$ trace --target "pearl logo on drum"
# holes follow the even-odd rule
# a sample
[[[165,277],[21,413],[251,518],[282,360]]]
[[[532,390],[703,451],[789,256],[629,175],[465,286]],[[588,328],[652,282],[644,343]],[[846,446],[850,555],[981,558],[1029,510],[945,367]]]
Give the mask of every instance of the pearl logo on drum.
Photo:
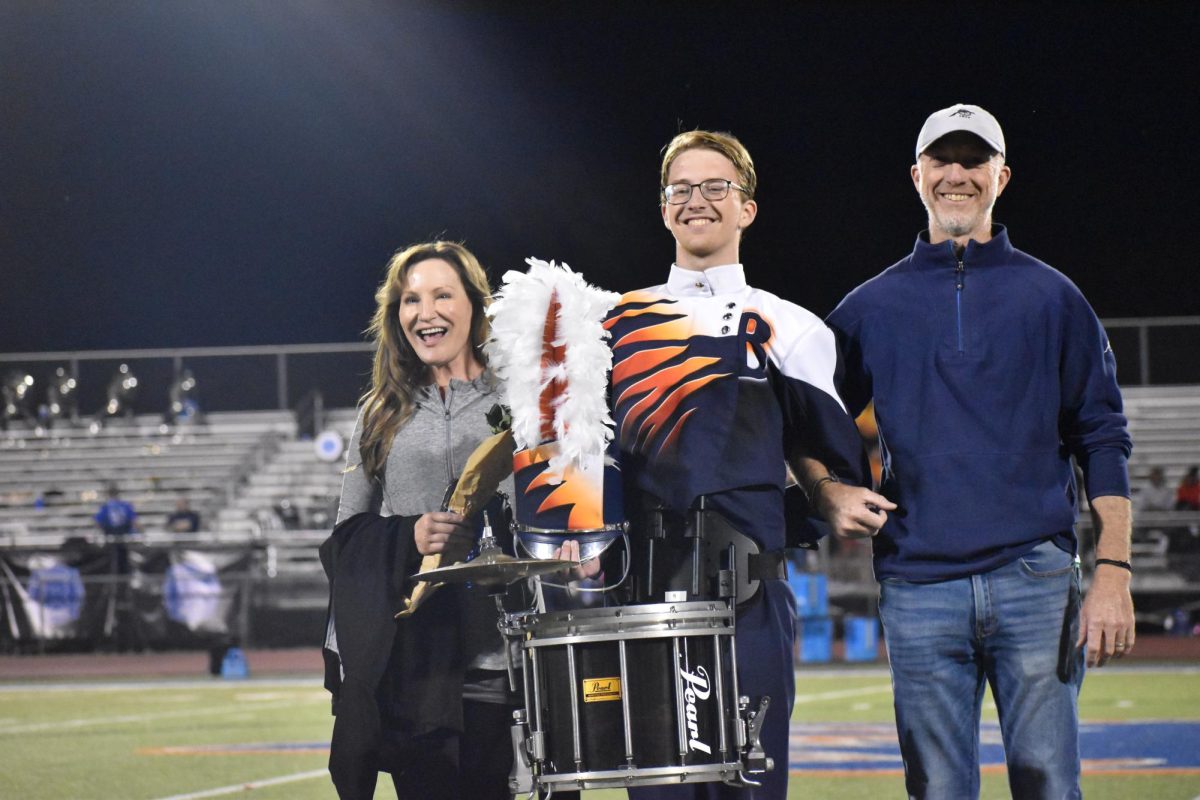
[[[695,672],[690,672],[681,666],[678,671],[685,687],[683,694],[689,738],[688,743],[689,750],[699,751],[711,755],[711,747],[699,739],[699,724],[696,700],[704,701],[709,699],[711,692],[708,674],[703,666],[697,666]]]
[[[583,699],[585,703],[621,700],[621,681],[619,677],[607,677],[605,678],[590,678],[582,681]]]

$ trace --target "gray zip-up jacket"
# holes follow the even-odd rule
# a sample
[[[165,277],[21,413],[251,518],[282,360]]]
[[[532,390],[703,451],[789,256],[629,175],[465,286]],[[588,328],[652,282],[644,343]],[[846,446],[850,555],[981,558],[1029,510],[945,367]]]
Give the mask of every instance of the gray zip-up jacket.
[[[337,519],[338,523],[365,510],[385,516],[415,516],[439,510],[450,481],[457,478],[470,454],[492,431],[484,415],[495,405],[504,402],[503,386],[490,371],[471,381],[451,380],[444,397],[434,384],[419,390],[413,416],[396,433],[380,480],[372,480],[364,473],[360,451],[362,416],[361,408],[347,451],[347,459]],[[485,595],[463,604],[465,639],[470,656],[470,669],[504,670],[506,666],[502,639],[496,627],[496,609]],[[500,491],[513,497],[513,486],[511,476],[501,484]]]
[[[385,516],[397,515],[413,516],[439,510],[449,483],[457,477],[470,454],[481,441],[493,432],[484,416],[494,405],[504,402],[502,386],[490,372],[485,373],[471,382],[451,380],[444,399],[436,386],[428,385],[418,392],[413,416],[396,433],[380,481],[373,481],[365,474],[360,453],[362,414],[361,409],[348,448],[337,522],[353,515],[367,510]],[[499,489],[512,498],[513,484],[510,476]]]

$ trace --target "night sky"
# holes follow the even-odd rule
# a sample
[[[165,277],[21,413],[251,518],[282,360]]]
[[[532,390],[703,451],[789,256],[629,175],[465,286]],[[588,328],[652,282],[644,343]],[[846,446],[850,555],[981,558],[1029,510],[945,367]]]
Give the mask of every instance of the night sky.
[[[0,351],[345,342],[360,338],[387,257],[408,243],[436,236],[465,240],[497,279],[529,256],[564,261],[604,287],[621,291],[662,281],[674,253],[657,208],[659,150],[678,130],[699,127],[733,131],[748,145],[759,171],[759,214],[741,249],[751,280],[824,316],[848,290],[905,255],[926,220],[908,175],[917,132],[928,113],[959,101],[981,104],[1000,118],[1014,176],[995,213],[1017,245],[1073,277],[1102,317],[1199,314],[1200,302],[1192,227],[1197,219],[1200,15],[1194,3],[881,4],[589,3],[419,4],[365,0],[7,1],[0,4]]]

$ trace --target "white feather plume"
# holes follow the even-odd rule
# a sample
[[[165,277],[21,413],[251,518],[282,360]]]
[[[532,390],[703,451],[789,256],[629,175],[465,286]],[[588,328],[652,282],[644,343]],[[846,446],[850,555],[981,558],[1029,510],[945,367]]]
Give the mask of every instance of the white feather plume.
[[[619,301],[619,295],[590,285],[567,265],[528,258],[529,272],[508,271],[488,310],[493,334],[486,347],[490,367],[506,382],[514,438],[519,448],[535,447],[541,443],[540,394],[555,376],[566,380],[566,388],[554,413],[553,428],[559,451],[550,461],[548,472],[561,477],[568,465],[580,466],[586,457],[602,455],[613,435],[607,400],[608,373],[612,362],[612,353],[605,341],[609,335],[602,325],[605,314]],[[544,322],[553,295],[560,304],[555,345],[565,345],[565,361],[551,374],[544,374],[541,366]]]

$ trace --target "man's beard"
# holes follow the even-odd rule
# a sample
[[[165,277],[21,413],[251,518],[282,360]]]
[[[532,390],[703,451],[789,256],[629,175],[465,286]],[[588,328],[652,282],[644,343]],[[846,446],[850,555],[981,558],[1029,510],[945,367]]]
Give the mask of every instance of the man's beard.
[[[926,205],[927,212],[932,222],[936,223],[937,229],[949,237],[958,237],[965,236],[973,232],[990,218],[992,205],[980,212],[948,213],[938,213],[932,210]]]

